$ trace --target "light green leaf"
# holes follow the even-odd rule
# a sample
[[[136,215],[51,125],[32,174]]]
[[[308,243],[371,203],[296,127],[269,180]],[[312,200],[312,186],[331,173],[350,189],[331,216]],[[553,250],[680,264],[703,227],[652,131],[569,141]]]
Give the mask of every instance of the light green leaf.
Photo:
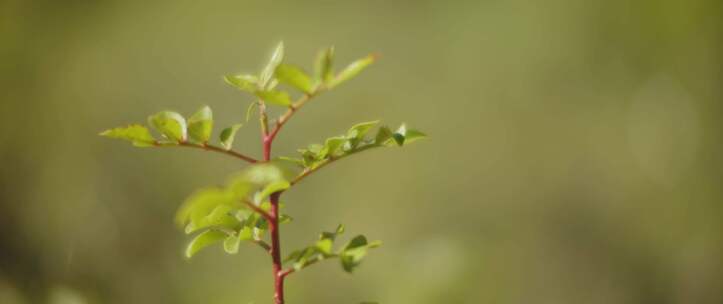
[[[216,187],[211,187],[196,191],[181,205],[176,214],[176,223],[181,227],[190,222],[190,227],[187,227],[187,230],[193,230],[204,225],[204,220],[216,207],[221,205],[234,206],[239,204],[234,198],[234,194],[230,191]]]
[[[377,241],[368,244],[366,237],[362,235],[358,235],[351,240],[341,251],[339,255],[343,269],[348,272],[351,272],[360,264],[362,259],[367,255],[368,249],[375,248],[381,245],[381,242]]]
[[[369,131],[372,128],[377,124],[380,122],[377,120],[375,121],[365,122],[357,124],[353,126],[348,130],[347,134],[347,138],[352,139],[356,139],[358,140],[363,138]]]
[[[267,89],[270,87],[272,78],[277,67],[283,60],[284,54],[284,45],[282,40],[276,47],[269,61],[266,66],[262,71],[259,78],[259,87],[263,89]]]
[[[323,149],[319,152],[319,158],[325,158],[328,156],[335,156],[335,155],[337,151],[347,140],[348,139],[342,136],[336,136],[338,137],[333,137],[326,139]]]
[[[232,126],[224,129],[223,129],[221,133],[220,134],[220,142],[224,149],[229,150],[232,148],[233,143],[236,132],[242,127],[242,124],[236,124]]]
[[[207,215],[195,221],[190,222],[186,227],[185,232],[188,234],[195,232],[201,229],[215,227],[230,230],[236,229],[241,223],[232,215],[235,208],[231,206],[229,201],[224,204],[218,205]]]
[[[225,233],[217,231],[212,230],[208,230],[196,236],[187,246],[185,254],[187,258],[191,258],[193,256],[199,251],[204,248],[219,242],[223,241],[227,236]]]
[[[330,47],[323,50],[318,53],[315,63],[315,78],[317,82],[322,83],[326,83],[330,82],[333,78],[333,67],[334,47]]]
[[[289,182],[285,180],[279,180],[270,183],[267,185],[259,192],[255,195],[254,200],[257,204],[258,203],[270,196],[272,194],[287,189],[291,186]]]
[[[279,223],[282,224],[289,223],[293,221],[293,218],[290,216],[286,214],[281,214],[279,217]]]
[[[253,75],[236,75],[232,76],[224,76],[225,82],[243,91],[252,93],[258,89],[258,85],[259,81],[258,77]]]
[[[178,113],[170,111],[162,111],[148,118],[150,126],[151,125],[168,139],[173,141],[184,142],[187,138],[187,127],[185,119]]]
[[[200,143],[204,143],[208,142],[212,132],[213,124],[213,118],[211,109],[207,106],[204,106],[200,109],[188,119],[188,133],[190,138],[195,141]]]
[[[275,74],[276,78],[282,83],[288,84],[305,93],[311,93],[313,89],[312,79],[299,67],[287,64],[281,64],[276,67]]]
[[[363,58],[355,61],[354,61],[332,79],[327,85],[331,88],[336,86],[352,78],[357,75],[363,70],[371,64],[375,62],[378,56],[374,54],[371,54]]]
[[[244,227],[232,235],[227,236],[224,242],[224,249],[227,253],[231,254],[235,254],[238,252],[240,241],[251,240],[253,239],[253,230],[249,227]]]
[[[149,130],[145,127],[137,124],[133,124],[126,127],[115,128],[101,132],[99,135],[107,137],[127,140],[132,142],[134,146],[141,147],[149,147],[154,145],[156,141],[151,134]]]
[[[267,103],[283,106],[290,106],[292,102],[290,97],[288,93],[283,91],[271,90],[266,91],[256,91],[255,94],[262,100]]]
[[[258,104],[257,102],[253,102],[247,107],[245,119],[246,122],[247,124],[250,119],[254,109]]]
[[[407,129],[405,135],[405,142],[406,144],[411,143],[420,139],[426,138],[428,136],[427,135],[417,130],[411,129]]]

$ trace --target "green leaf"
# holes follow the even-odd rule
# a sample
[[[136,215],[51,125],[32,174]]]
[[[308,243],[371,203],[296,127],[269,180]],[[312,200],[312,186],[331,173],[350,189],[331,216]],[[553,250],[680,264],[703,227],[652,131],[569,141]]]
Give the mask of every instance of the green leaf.
[[[262,71],[259,78],[259,87],[263,89],[267,89],[272,86],[272,78],[277,67],[283,60],[284,54],[284,45],[282,40],[276,47],[269,61],[266,66]]]
[[[233,143],[236,132],[242,127],[242,124],[236,124],[232,126],[224,129],[223,129],[221,133],[220,134],[220,142],[224,149],[229,150],[232,148]]]
[[[407,125],[403,124],[398,128],[398,130],[393,133],[392,136],[394,140],[397,144],[399,146],[403,146],[405,142],[406,138],[406,132],[407,134],[406,126]]]
[[[427,137],[427,135],[417,130],[411,129],[407,129],[405,135],[405,143],[411,143],[416,141]]]
[[[187,127],[185,119],[178,113],[170,111],[162,111],[148,118],[150,126],[151,125],[168,139],[173,141],[182,142],[186,141],[187,137]]]
[[[281,214],[279,217],[279,223],[282,224],[289,223],[293,221],[293,218],[290,216],[286,214]]]
[[[259,81],[258,77],[253,75],[236,75],[232,76],[224,76],[225,82],[243,91],[252,93],[258,89],[258,85]]]
[[[230,230],[236,229],[241,223],[232,215],[236,208],[230,206],[230,202],[226,202],[226,204],[216,206],[209,214],[199,219],[188,224],[185,230],[186,234],[189,234],[205,228],[216,228]]]
[[[240,204],[235,201],[233,192],[217,187],[211,187],[196,191],[185,201],[177,211],[175,220],[177,224],[182,227],[188,223],[187,230],[193,231],[199,227],[203,227],[209,221],[213,222],[216,218],[207,218],[219,205],[234,206]]]
[[[279,180],[270,183],[264,187],[261,191],[256,194],[253,200],[258,203],[268,197],[272,194],[289,188],[291,186],[289,182],[285,180]]]
[[[343,269],[348,272],[352,272],[361,262],[366,255],[368,251],[368,249],[375,248],[381,245],[381,242],[377,241],[368,244],[366,237],[362,235],[358,235],[351,240],[341,251],[339,255]]]
[[[145,127],[137,124],[133,124],[126,127],[115,128],[101,132],[99,135],[107,137],[127,140],[132,142],[134,146],[141,147],[149,147],[154,145],[156,141],[151,134],[149,130]]]
[[[336,86],[354,77],[371,64],[376,61],[378,56],[374,54],[369,55],[353,62],[349,65],[332,79],[327,85],[331,88]]]
[[[193,256],[199,251],[204,248],[224,240],[227,236],[225,233],[217,231],[211,230],[207,230],[200,234],[195,237],[187,246],[185,254],[187,258],[191,258]]]
[[[313,89],[312,79],[299,67],[287,64],[281,64],[277,66],[275,71],[275,75],[280,82],[287,84],[294,87],[299,90],[305,93],[311,93]]]
[[[333,137],[326,139],[323,149],[319,152],[319,158],[325,158],[328,156],[335,156],[335,155],[337,151],[347,140],[348,139],[342,136],[336,136],[338,137]]]
[[[326,49],[319,52],[316,59],[315,64],[315,78],[317,82],[322,83],[326,83],[330,82],[333,78],[333,67],[334,47],[330,47]]]
[[[188,133],[190,138],[195,141],[200,143],[204,143],[208,142],[212,132],[213,124],[213,118],[211,109],[207,106],[204,106],[200,109],[188,119]]]
[[[292,102],[289,94],[283,91],[271,90],[266,91],[256,91],[255,94],[266,103],[283,106],[290,106]]]
[[[352,139],[356,139],[358,140],[363,138],[369,131],[372,128],[377,124],[379,123],[378,119],[377,121],[373,121],[360,123],[353,126],[348,130],[347,134],[347,138]]]
[[[247,108],[246,113],[245,120],[247,124],[250,119],[251,115],[253,114],[253,109],[259,104],[256,102],[252,102]]]
[[[379,145],[383,145],[391,138],[393,133],[392,132],[387,126],[383,126],[378,129],[375,139],[375,144]]]
[[[224,249],[227,253],[232,254],[236,254],[238,251],[239,245],[241,241],[249,240],[253,240],[253,230],[249,227],[244,227],[232,235],[227,236],[224,242]]]

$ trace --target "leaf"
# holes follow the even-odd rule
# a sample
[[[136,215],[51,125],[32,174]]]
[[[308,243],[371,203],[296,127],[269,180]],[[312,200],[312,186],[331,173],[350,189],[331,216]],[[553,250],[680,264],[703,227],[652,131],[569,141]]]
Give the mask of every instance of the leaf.
[[[327,85],[331,88],[336,86],[354,77],[371,64],[376,61],[378,56],[374,54],[369,55],[353,62],[349,65],[332,79]]]
[[[121,127],[103,131],[98,135],[113,138],[122,139],[126,140],[131,141],[134,146],[141,147],[149,147],[154,145],[156,141],[147,128],[141,125],[133,124],[126,127]]]
[[[252,93],[258,89],[258,85],[259,81],[258,77],[253,75],[238,75],[230,76],[224,76],[225,82],[243,91]]]
[[[272,90],[266,91],[255,91],[255,94],[266,103],[283,106],[291,106],[291,99],[287,92],[282,91]]]
[[[247,108],[246,113],[245,120],[247,124],[250,119],[251,115],[253,114],[253,109],[259,104],[256,102],[252,102]]]
[[[282,40],[276,47],[269,61],[265,67],[262,71],[259,78],[259,87],[263,89],[269,89],[272,83],[271,82],[272,78],[277,67],[283,60],[284,54],[284,45]]]
[[[403,146],[405,142],[406,138],[406,132],[407,132],[405,123],[404,125],[403,123],[398,129],[398,130],[393,133],[392,136],[394,140],[397,144],[399,146]]]
[[[345,230],[343,225],[341,224],[337,226],[334,232],[323,232],[320,234],[319,239],[315,245],[318,251],[319,251],[325,256],[332,256],[332,249],[333,243],[338,235],[342,234]]]
[[[359,123],[353,126],[348,130],[347,134],[347,138],[352,139],[362,139],[369,131],[372,128],[377,124],[380,122],[377,120],[375,121],[374,121]]]
[[[294,87],[299,90],[305,93],[311,93],[313,89],[312,79],[299,67],[287,64],[281,64],[276,67],[275,75],[280,82],[287,84]]]
[[[210,228],[220,228],[230,230],[236,229],[241,223],[231,213],[236,209],[230,205],[230,201],[229,204],[224,204],[218,205],[207,215],[195,221],[188,224],[185,229],[185,233],[188,234],[192,233],[201,229]]]
[[[323,149],[319,152],[319,158],[325,158],[328,156],[335,156],[335,152],[348,140],[345,137],[341,136],[336,136],[338,137],[333,137],[326,139]]]
[[[270,183],[264,187],[261,191],[256,194],[253,200],[258,203],[268,197],[272,194],[289,188],[291,186],[289,182],[285,180],[279,180]]]
[[[375,248],[381,245],[381,242],[377,241],[368,244],[366,237],[362,235],[358,235],[351,240],[341,251],[339,255],[343,269],[348,272],[351,272],[360,264],[362,259],[367,255],[368,249]]]
[[[224,149],[229,150],[232,148],[233,143],[236,132],[242,127],[242,124],[235,124],[230,127],[223,129],[221,133],[220,134],[220,140],[221,144]]]
[[[225,233],[217,231],[211,230],[207,230],[200,234],[195,237],[187,246],[185,254],[187,258],[190,258],[203,248],[207,247],[216,243],[224,240],[227,236]]]
[[[383,145],[391,138],[393,133],[392,132],[387,126],[383,126],[379,128],[375,137],[375,141],[374,143],[378,145]]]
[[[186,141],[187,137],[187,127],[185,119],[178,113],[170,111],[162,111],[148,118],[150,126],[151,125],[168,139],[173,141],[182,142]]]
[[[333,67],[334,47],[330,47],[323,50],[318,53],[315,64],[315,78],[317,82],[322,83],[326,83],[330,82],[333,78]]]
[[[211,187],[196,191],[185,201],[177,211],[175,220],[177,224],[182,227],[188,223],[190,223],[190,227],[186,229],[192,231],[197,227],[202,227],[204,223],[204,219],[218,206],[222,205],[233,206],[238,203],[234,200],[234,196],[232,192],[218,187]]]
[[[253,240],[253,232],[251,228],[247,227],[244,227],[232,235],[227,236],[224,242],[224,249],[227,253],[232,254],[236,254],[238,251],[239,245],[241,241],[249,240]]]
[[[419,131],[412,129],[407,129],[405,135],[405,143],[411,143],[420,139],[426,138],[428,136],[427,135]]]
[[[213,124],[213,118],[211,109],[207,106],[204,106],[200,109],[188,119],[188,133],[190,138],[195,141],[200,143],[204,143],[208,142],[212,132]]]

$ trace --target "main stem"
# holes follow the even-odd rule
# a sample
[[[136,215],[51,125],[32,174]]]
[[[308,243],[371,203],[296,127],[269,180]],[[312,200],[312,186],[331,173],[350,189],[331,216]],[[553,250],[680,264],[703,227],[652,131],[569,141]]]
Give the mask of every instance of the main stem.
[[[271,208],[269,212],[271,219],[269,226],[271,237],[271,245],[270,252],[272,257],[274,282],[274,304],[284,304],[284,280],[285,276],[283,272],[281,257],[280,235],[279,228],[279,198],[282,192],[277,192],[270,195]],[[268,162],[271,158],[271,148],[274,137],[264,133],[263,138],[263,149],[264,161]]]

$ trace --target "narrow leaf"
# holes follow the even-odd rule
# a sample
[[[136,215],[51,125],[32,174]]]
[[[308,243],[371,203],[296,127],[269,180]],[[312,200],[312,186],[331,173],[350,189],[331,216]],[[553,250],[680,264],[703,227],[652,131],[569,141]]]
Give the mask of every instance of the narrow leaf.
[[[211,109],[207,106],[204,106],[200,109],[188,119],[188,133],[190,138],[195,141],[200,143],[204,143],[208,142],[212,132],[213,124],[213,118]]]
[[[290,85],[301,91],[305,93],[311,93],[313,86],[312,81],[309,75],[305,73],[302,69],[296,66],[287,64],[281,64],[277,66],[275,71],[275,75],[280,82]]]
[[[360,123],[353,126],[348,130],[347,134],[347,138],[352,139],[362,139],[369,131],[372,128],[377,124],[379,123],[378,119],[377,121],[373,121]]]
[[[383,145],[391,138],[393,133],[392,132],[387,126],[383,126],[378,129],[375,139],[375,144],[379,145]]]
[[[420,139],[426,138],[428,136],[427,135],[417,130],[411,129],[407,129],[405,135],[405,143],[411,143]]]
[[[331,88],[336,86],[354,77],[371,64],[376,61],[378,55],[371,54],[363,58],[353,62],[349,65],[332,79],[327,85]]]
[[[236,124],[232,126],[224,129],[223,129],[220,135],[220,142],[224,149],[229,150],[232,148],[233,143],[236,132],[242,127],[242,124]]]
[[[185,254],[187,258],[191,258],[193,256],[199,251],[204,248],[219,242],[223,241],[227,236],[225,233],[217,231],[212,230],[208,230],[196,236],[187,246]]]
[[[267,103],[284,106],[288,106],[291,105],[291,99],[287,92],[274,90],[270,90],[268,91],[256,91],[255,94],[262,100]]]
[[[185,119],[179,113],[168,111],[162,111],[148,118],[150,124],[165,137],[170,140],[181,142],[186,141],[187,137],[187,127]]]
[[[315,78],[317,82],[322,83],[326,83],[330,82],[333,78],[333,67],[334,47],[330,47],[326,49],[319,52],[316,59],[315,66]]]
[[[127,140],[132,142],[134,146],[141,147],[149,147],[154,145],[155,141],[149,130],[145,127],[141,125],[133,124],[126,127],[115,128],[101,132],[99,135],[107,137]]]
[[[252,93],[258,89],[258,84],[259,80],[257,76],[251,75],[232,75],[234,76],[229,75],[224,77],[225,82],[243,91]]]
[[[271,85],[271,81],[275,71],[278,65],[283,61],[284,53],[284,45],[282,40],[276,47],[269,61],[266,66],[262,71],[259,78],[259,87],[263,89],[268,89]]]

